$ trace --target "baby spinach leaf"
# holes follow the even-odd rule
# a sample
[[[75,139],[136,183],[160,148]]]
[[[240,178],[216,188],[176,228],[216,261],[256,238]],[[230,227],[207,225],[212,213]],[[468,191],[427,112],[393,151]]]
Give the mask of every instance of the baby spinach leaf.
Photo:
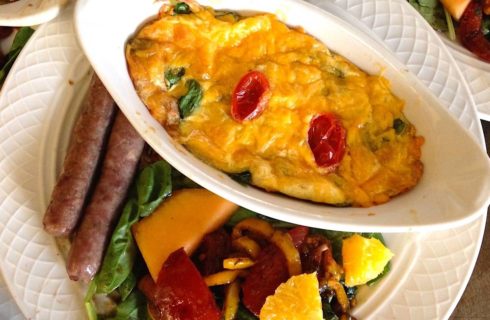
[[[164,73],[165,83],[168,91],[169,90],[174,86],[174,85],[178,83],[185,74],[185,70],[182,66],[178,68],[171,68],[167,69]]]
[[[149,199],[154,186],[154,170],[150,167],[145,167],[138,177],[137,184],[137,196],[138,204],[141,205],[145,204]]]
[[[13,42],[9,51],[6,56],[5,64],[1,67],[0,72],[0,85],[3,83],[10,69],[23,48],[27,42],[34,32],[34,29],[27,27],[21,27],[18,31],[14,38]]]
[[[171,168],[169,164],[162,160],[153,164],[148,167],[153,173],[146,175],[152,179],[152,182],[148,182],[153,187],[147,196],[148,191],[142,191],[141,193],[144,198],[139,199],[139,218],[145,217],[152,213],[160,204],[164,199],[170,195],[172,191],[172,187]]]
[[[240,320],[258,320],[258,318],[256,317],[251,313],[241,304],[240,304],[237,311],[235,318],[235,319]]]
[[[180,2],[176,4],[174,8],[174,13],[177,14],[190,14],[191,12],[190,6],[186,3],[184,2]]]
[[[395,118],[393,122],[393,127],[395,131],[395,133],[399,135],[403,133],[406,127],[406,123],[402,120],[398,118]]]
[[[195,182],[184,175],[175,169],[173,169],[172,172],[172,184],[173,190],[175,190],[187,188],[203,188]]]
[[[245,208],[240,207],[234,212],[226,224],[226,226],[230,227],[234,227],[237,224],[243,220],[250,218],[254,218],[258,217],[258,214],[252,211]]]
[[[128,276],[121,284],[117,289],[119,294],[120,294],[121,300],[121,301],[125,301],[126,299],[131,293],[136,286],[137,282],[137,280],[136,276],[134,272],[131,272]]]
[[[481,28],[482,32],[486,37],[490,36],[490,16],[485,16],[482,22]]]
[[[97,288],[97,293],[110,293],[120,286],[128,276],[132,270],[136,253],[136,246],[130,228],[138,219],[138,207],[134,200],[130,200],[126,205],[117,226],[114,231],[100,271],[96,276]]]
[[[437,0],[407,0],[424,18],[433,28],[439,31],[443,32],[447,32],[448,28],[445,14],[444,9],[441,3]]]
[[[237,182],[243,185],[247,185],[251,183],[252,179],[252,176],[250,172],[248,171],[243,171],[245,172],[229,174],[230,177]]]
[[[183,119],[190,115],[193,111],[193,110],[199,106],[203,95],[202,89],[200,83],[193,79],[189,79],[191,80],[187,80],[186,85],[188,92],[183,96],[179,98],[178,104],[180,113],[180,117]]]
[[[131,226],[135,223],[142,217],[149,215],[171,192],[171,167],[164,161],[158,161],[144,169],[138,176],[136,180],[136,195],[128,199],[118,223],[114,230],[100,270],[94,279],[98,293],[109,293],[120,287],[130,275],[132,270],[137,252],[136,245],[131,232]]]
[[[114,320],[137,320],[148,319],[147,304],[146,298],[144,296],[139,290],[135,290],[122,302],[117,306],[116,311],[116,315],[109,319]]]
[[[336,315],[328,301],[322,301],[322,305],[323,317],[325,320],[339,320],[338,316]]]

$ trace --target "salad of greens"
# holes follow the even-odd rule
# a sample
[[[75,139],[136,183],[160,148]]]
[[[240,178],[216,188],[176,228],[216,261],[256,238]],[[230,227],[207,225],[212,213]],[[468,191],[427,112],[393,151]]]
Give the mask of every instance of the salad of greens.
[[[141,170],[132,186],[123,211],[113,232],[101,268],[89,285],[85,299],[86,309],[90,319],[190,319],[259,319],[269,319],[260,309],[267,301],[279,284],[296,278],[291,273],[294,263],[301,268],[294,273],[318,277],[318,313],[321,319],[332,319],[349,318],[349,309],[354,306],[358,283],[374,285],[389,272],[391,254],[385,245],[382,235],[377,233],[356,234],[349,232],[331,231],[305,227],[273,219],[243,208],[234,209],[219,228],[200,239],[198,248],[188,257],[181,248],[170,254],[156,279],[151,277],[151,264],[141,247],[144,243],[135,232],[135,226],[148,217],[162,214],[161,207],[188,190],[198,190],[199,186],[172,168],[165,161],[161,160],[148,165]],[[359,240],[365,244],[371,242],[389,253],[377,272],[361,282],[352,282],[359,278],[349,276],[345,259],[351,259],[344,250],[348,244],[351,251],[360,247],[351,243]],[[180,273],[190,268],[197,270],[185,275],[184,279],[195,279],[188,283],[180,278],[178,285],[182,288],[173,288],[164,278],[178,278]],[[173,296],[168,296],[169,289],[176,295],[183,287],[186,291],[184,300],[172,303]],[[211,301],[206,305],[192,300],[193,295],[201,297],[212,297]],[[248,250],[236,250],[237,243]],[[173,235],[167,234],[170,243]],[[149,244],[158,250],[159,245]],[[354,257],[360,255],[356,250]]]

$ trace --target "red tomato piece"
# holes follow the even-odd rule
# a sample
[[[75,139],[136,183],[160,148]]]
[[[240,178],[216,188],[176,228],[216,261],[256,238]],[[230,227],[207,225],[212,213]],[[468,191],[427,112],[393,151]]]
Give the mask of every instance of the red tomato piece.
[[[223,268],[223,259],[227,257],[230,251],[231,245],[231,241],[227,232],[222,227],[212,233],[205,235],[195,253],[196,260],[196,264],[201,274],[205,276],[221,271]]]
[[[459,34],[463,46],[485,61],[490,62],[490,42],[486,39],[481,30],[482,18],[482,4],[478,1],[471,1],[465,10],[460,20],[459,29]]]
[[[286,259],[281,250],[274,245],[271,244],[262,249],[258,256],[255,264],[251,267],[249,275],[245,279],[242,285],[243,298],[243,302],[246,308],[250,310],[254,314],[258,317],[267,297],[273,294],[278,286],[282,283],[288,281],[289,275]]]
[[[270,97],[270,88],[269,83],[265,75],[258,71],[250,71],[242,77],[236,86],[232,94],[232,98],[231,115],[234,120],[241,123],[246,120],[251,120],[257,117],[262,113],[268,102]]]
[[[144,292],[150,302],[150,308],[152,315],[157,319],[190,320],[188,319],[203,320],[221,320],[221,315],[212,294],[203,279],[199,272],[182,247],[168,257],[161,270],[155,287],[151,287],[152,280],[148,278],[141,281],[139,285],[140,289]]]
[[[331,113],[319,115],[311,119],[308,135],[308,142],[318,166],[326,168],[332,171],[337,168],[345,153],[346,139],[346,131],[343,127],[338,119]]]
[[[296,248],[299,248],[304,241],[309,232],[309,228],[305,226],[298,226],[294,228],[289,230],[288,232],[290,235],[292,239],[293,243]]]

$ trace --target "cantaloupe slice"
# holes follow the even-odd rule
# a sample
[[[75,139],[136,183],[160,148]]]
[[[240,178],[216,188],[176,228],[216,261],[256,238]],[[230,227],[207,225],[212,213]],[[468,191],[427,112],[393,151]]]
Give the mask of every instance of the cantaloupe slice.
[[[448,12],[457,20],[459,20],[467,7],[471,1],[472,0],[441,0],[441,2]]]
[[[236,205],[204,189],[184,189],[175,192],[171,197],[163,202],[152,215],[141,220],[132,227],[133,234],[154,281],[156,282],[161,268],[169,255],[176,250],[183,247],[187,254],[191,255],[202,239],[204,235],[215,230],[225,223],[233,212],[237,209]]]

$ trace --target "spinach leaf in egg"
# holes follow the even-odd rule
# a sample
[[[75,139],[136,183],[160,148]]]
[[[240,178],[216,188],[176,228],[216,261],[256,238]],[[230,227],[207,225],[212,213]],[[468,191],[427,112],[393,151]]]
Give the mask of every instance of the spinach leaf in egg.
[[[177,14],[190,14],[191,12],[190,6],[186,3],[184,2],[180,2],[176,4],[174,8],[174,13]]]
[[[183,119],[191,114],[195,108],[199,106],[202,98],[203,93],[200,83],[193,79],[191,79],[186,81],[186,87],[188,88],[188,92],[183,96],[179,98],[178,104],[180,113],[180,117]]]
[[[402,120],[398,118],[395,118],[393,122],[393,127],[396,133],[397,134],[399,135],[403,133],[406,127],[406,123]]]
[[[248,171],[243,171],[245,172],[229,174],[230,177],[237,182],[243,185],[247,185],[251,183],[252,177],[250,172]]]
[[[178,68],[171,68],[167,69],[164,73],[165,85],[166,83],[167,90],[170,90],[174,85],[178,83],[185,74],[185,70],[182,66]]]

